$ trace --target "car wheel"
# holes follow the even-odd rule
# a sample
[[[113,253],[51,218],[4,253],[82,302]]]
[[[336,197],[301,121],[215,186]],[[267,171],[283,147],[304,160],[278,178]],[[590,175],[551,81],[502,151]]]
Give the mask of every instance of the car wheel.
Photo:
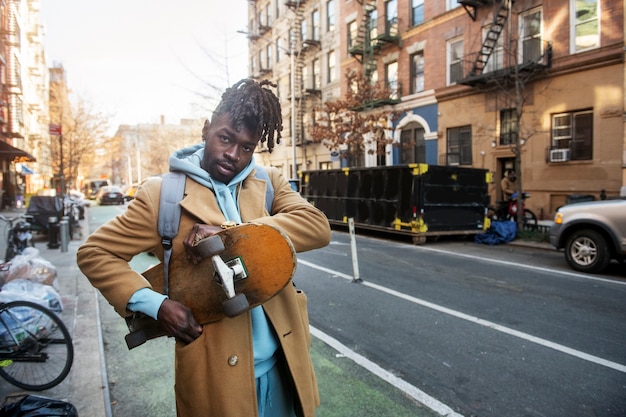
[[[568,238],[565,247],[565,254],[566,260],[571,267],[578,271],[590,273],[599,273],[607,267],[610,261],[608,245],[604,237],[599,233],[590,229],[584,229],[575,232]]]

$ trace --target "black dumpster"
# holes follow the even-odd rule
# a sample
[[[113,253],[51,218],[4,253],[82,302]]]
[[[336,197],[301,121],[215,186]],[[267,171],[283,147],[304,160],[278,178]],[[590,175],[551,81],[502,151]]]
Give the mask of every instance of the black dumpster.
[[[486,208],[489,200],[488,189],[488,171],[483,169],[420,164],[394,166],[306,171],[302,172],[301,195],[325,213],[331,224],[346,224],[349,218],[353,218],[356,227],[384,230],[391,232],[427,236],[454,234],[480,233],[484,232]]]

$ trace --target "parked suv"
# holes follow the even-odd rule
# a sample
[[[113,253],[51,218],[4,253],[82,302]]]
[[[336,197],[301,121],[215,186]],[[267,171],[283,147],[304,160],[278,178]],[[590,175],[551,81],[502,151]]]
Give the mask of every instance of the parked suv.
[[[555,223],[550,229],[550,243],[558,249],[564,249],[566,262],[577,271],[592,273],[600,273],[606,268],[613,258],[622,263],[626,258],[626,199],[616,199],[578,203],[566,205],[558,209],[555,218]]]

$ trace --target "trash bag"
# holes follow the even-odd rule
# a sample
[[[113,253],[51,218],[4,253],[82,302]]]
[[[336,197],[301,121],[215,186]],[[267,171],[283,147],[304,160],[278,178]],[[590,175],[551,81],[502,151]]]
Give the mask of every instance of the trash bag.
[[[57,313],[63,312],[63,304],[61,295],[53,287],[26,279],[19,278],[10,281],[2,286],[0,292],[0,302],[7,303],[12,301],[21,300],[35,302]]]
[[[14,279],[21,278],[52,286],[58,291],[57,274],[57,270],[53,264],[40,256],[39,250],[33,247],[26,247],[22,254],[15,256],[8,264],[8,269],[0,272],[0,278],[3,284],[5,284]]]
[[[0,416],[7,417],[68,417],[78,417],[77,409],[71,403],[35,395],[27,395],[18,401],[4,406],[0,411]]]
[[[513,221],[493,221],[487,232],[481,234],[475,235],[475,242],[491,245],[495,245],[503,243],[507,243],[514,240],[517,234],[517,223]]]

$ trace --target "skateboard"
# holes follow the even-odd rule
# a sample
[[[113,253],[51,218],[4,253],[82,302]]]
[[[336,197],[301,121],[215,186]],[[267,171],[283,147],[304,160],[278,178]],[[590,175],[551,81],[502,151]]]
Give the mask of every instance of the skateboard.
[[[259,224],[247,223],[227,228],[207,238],[200,240],[196,245],[203,260],[195,265],[188,261],[185,256],[173,256],[170,261],[169,280],[166,288],[163,263],[158,264],[141,274],[151,283],[153,289],[162,293],[167,293],[170,298],[189,307],[200,324],[205,324],[236,316],[269,300],[285,287],[294,274],[296,266],[296,254],[291,242],[283,232],[274,226]],[[167,334],[157,321],[140,313],[136,313],[126,319],[130,333],[125,337],[128,348],[132,349],[151,339]]]

